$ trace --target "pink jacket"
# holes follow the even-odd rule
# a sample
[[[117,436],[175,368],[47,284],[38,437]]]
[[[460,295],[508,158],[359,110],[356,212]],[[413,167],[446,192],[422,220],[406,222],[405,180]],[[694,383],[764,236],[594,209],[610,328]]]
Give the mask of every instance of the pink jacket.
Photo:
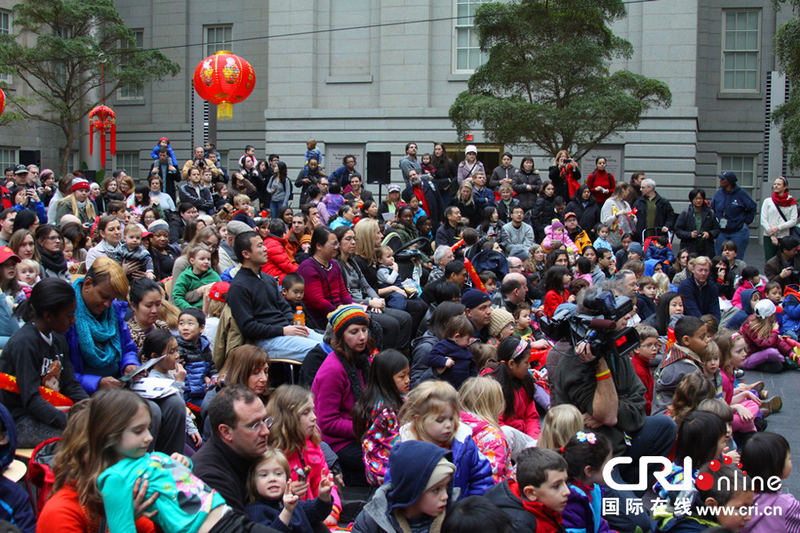
[[[764,289],[765,285],[762,281],[757,287],[752,286],[752,284],[746,280],[736,288],[733,296],[731,302],[736,308],[742,309],[741,294],[743,290],[749,289],[753,289],[758,290],[762,298],[766,297],[765,296]]]
[[[336,354],[332,351],[322,363],[313,381],[312,385],[317,423],[324,441],[328,443],[336,453],[351,442],[357,442],[354,433],[352,416],[355,401],[346,371]],[[366,388],[364,377],[360,375],[362,387]]]
[[[495,484],[514,478],[514,472],[511,463],[511,452],[504,434],[500,429],[466,411],[460,411],[461,421],[472,429],[472,436],[477,445],[479,450],[488,460],[491,466],[493,479]]]
[[[528,396],[524,388],[521,387],[515,391],[514,414],[506,417],[505,413],[501,413],[500,418],[501,425],[508,425],[538,440],[540,433],[540,425],[539,416],[534,399]]]
[[[545,229],[545,237],[541,244],[544,249],[553,250],[552,244],[555,242],[561,242],[568,252],[577,252],[578,248],[570,238],[565,228],[564,230],[561,224],[562,230],[560,236],[556,236],[552,228],[552,225],[548,225]]]
[[[775,348],[783,355],[789,357],[792,352],[792,346],[782,338],[777,330],[772,330],[769,336],[764,338],[759,337],[753,329],[753,321],[749,319],[740,327],[740,332],[747,343],[748,355],[770,348]]]
[[[393,446],[398,442],[400,426],[397,414],[394,410],[385,406],[381,400],[372,410],[371,417],[372,423],[367,430],[362,441],[363,459],[366,469],[366,477],[371,486],[382,486],[388,465],[389,454]]]
[[[307,439],[302,454],[297,452],[288,455],[284,449],[283,451],[289,463],[290,468],[291,480],[298,481],[297,467],[302,471],[306,465],[311,468],[307,478],[308,484],[308,491],[306,495],[301,498],[304,500],[310,500],[318,497],[319,485],[322,478],[330,474],[325,458],[324,453],[319,445],[315,444],[309,439]],[[341,500],[338,494],[338,488],[334,485],[331,492],[334,512],[338,515],[342,508]]]

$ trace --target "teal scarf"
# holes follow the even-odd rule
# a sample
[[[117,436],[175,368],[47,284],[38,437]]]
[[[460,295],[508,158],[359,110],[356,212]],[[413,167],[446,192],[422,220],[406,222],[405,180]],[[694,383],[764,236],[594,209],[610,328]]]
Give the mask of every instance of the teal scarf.
[[[77,304],[75,314],[76,320],[75,325],[80,351],[87,366],[92,368],[101,369],[120,362],[121,358],[121,345],[117,315],[113,306],[105,310],[98,319],[87,308],[82,298],[81,291],[84,278],[79,278],[72,284],[76,294]]]

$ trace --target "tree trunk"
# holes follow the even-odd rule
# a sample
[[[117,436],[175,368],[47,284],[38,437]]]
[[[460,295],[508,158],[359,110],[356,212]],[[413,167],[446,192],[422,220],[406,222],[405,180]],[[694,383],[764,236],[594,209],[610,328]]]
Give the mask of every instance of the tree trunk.
[[[61,159],[61,175],[63,175],[70,171],[69,167],[71,151],[71,147],[74,141],[73,125],[69,124],[64,130],[65,138],[66,142],[65,146],[62,150]]]

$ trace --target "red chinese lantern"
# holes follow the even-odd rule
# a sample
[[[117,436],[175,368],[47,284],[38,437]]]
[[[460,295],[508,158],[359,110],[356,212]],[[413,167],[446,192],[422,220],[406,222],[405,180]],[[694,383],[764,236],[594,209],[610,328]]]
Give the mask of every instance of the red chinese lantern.
[[[115,156],[116,150],[116,120],[115,113],[110,107],[103,105],[98,105],[89,112],[90,144],[90,156],[93,152],[93,135],[96,130],[100,136],[101,160],[101,166],[104,168],[106,164],[106,148],[105,137],[107,133],[110,133],[110,153]]]
[[[0,115],[2,115],[4,109],[5,103],[5,95],[2,89],[0,87]]]
[[[244,101],[251,93],[254,87],[256,79],[254,69],[246,60],[227,51],[220,51],[215,54],[206,58],[196,67],[193,80],[195,89],[199,96],[209,102],[218,106],[217,115],[218,120],[228,120],[232,118],[232,105]]]

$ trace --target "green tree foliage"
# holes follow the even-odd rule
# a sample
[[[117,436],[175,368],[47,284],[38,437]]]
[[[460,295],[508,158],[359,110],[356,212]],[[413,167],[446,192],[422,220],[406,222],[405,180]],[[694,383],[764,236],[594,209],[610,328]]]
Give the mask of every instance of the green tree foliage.
[[[28,0],[13,7],[13,34],[0,36],[0,70],[18,77],[29,89],[31,99],[9,98],[10,103],[23,118],[38,120],[55,125],[62,131],[64,138],[62,149],[61,172],[67,172],[71,148],[80,134],[80,121],[100,100],[100,91],[106,99],[122,86],[137,88],[147,81],[153,81],[176,75],[181,68],[159,51],[136,49],[133,34],[125,26],[112,0]],[[101,63],[103,64],[105,84],[101,84]]]
[[[520,0],[516,2],[483,4],[476,12],[475,25],[481,50],[489,53],[488,61],[474,72],[468,83],[468,89],[460,94],[450,108],[450,118],[460,135],[476,124],[482,124],[491,141],[506,144],[533,143],[553,156],[564,148],[579,158],[613,132],[637,127],[644,111],[656,106],[667,107],[671,104],[671,92],[665,83],[623,70],[609,73],[609,64],[614,59],[631,57],[633,45],[611,33],[608,23],[625,16],[622,0]]]
[[[794,169],[800,168],[800,17],[796,16],[778,29],[775,39],[776,55],[780,65],[784,70],[791,85],[791,89],[787,101],[776,109],[773,115],[773,120],[781,125],[780,129],[784,146],[790,151],[789,162],[790,167]],[[789,4],[796,13],[800,5],[800,0],[777,0],[774,2],[777,9],[782,4]]]

